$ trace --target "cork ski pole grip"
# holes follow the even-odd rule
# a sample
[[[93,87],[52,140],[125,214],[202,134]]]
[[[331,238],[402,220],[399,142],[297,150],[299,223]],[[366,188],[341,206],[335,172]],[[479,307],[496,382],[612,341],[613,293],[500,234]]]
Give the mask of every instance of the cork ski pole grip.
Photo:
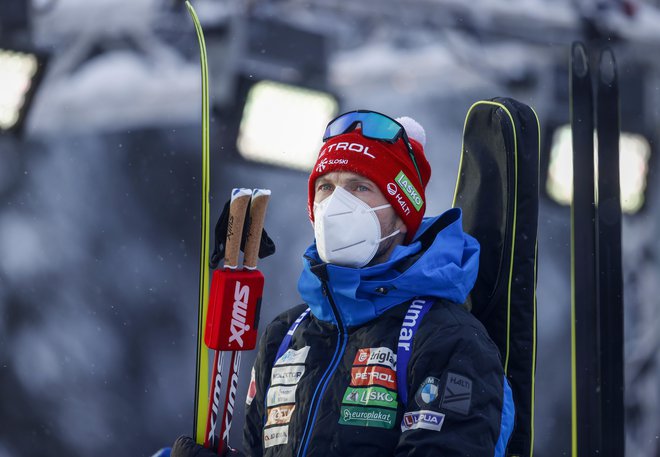
[[[271,191],[267,189],[255,189],[252,195],[250,209],[250,225],[248,228],[248,232],[245,245],[243,266],[247,269],[256,269],[258,260],[258,256],[261,240],[261,236],[264,225],[266,210],[271,195]]]
[[[250,201],[251,193],[251,189],[239,188],[233,188],[230,203],[230,212],[228,221],[227,234],[225,246],[225,251],[224,268],[237,269],[238,265],[243,228],[245,221],[247,208]]]

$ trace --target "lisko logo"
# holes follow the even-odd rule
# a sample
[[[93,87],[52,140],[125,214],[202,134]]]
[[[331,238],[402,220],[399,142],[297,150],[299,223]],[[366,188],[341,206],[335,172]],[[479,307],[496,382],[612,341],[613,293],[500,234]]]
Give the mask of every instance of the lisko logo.
[[[397,187],[395,183],[390,182],[390,183],[387,184],[387,190],[390,195],[394,196],[397,192]]]
[[[238,380],[238,373],[240,366],[241,352],[236,352],[235,355],[232,376],[230,382],[230,388],[227,406],[227,410],[225,416],[225,429],[222,438],[226,443],[229,436],[233,415],[233,411],[235,402]]]
[[[440,431],[444,421],[445,415],[438,412],[426,410],[420,410],[422,411],[405,412],[401,425],[402,432],[417,429],[423,429],[435,431]]]
[[[348,387],[345,392],[342,404],[350,404],[368,406],[377,406],[389,408],[397,408],[397,393],[392,391],[387,390],[381,387],[374,386],[367,388],[362,388]]]
[[[231,334],[229,338],[229,343],[235,342],[242,348],[244,344],[242,337],[245,332],[250,330],[250,326],[246,323],[247,309],[250,290],[249,285],[241,285],[240,281],[237,281],[235,287],[233,308],[232,309],[232,317],[230,329]]]
[[[395,179],[396,182],[408,198],[417,211],[419,211],[423,205],[423,200],[419,193],[408,177],[401,170]]]

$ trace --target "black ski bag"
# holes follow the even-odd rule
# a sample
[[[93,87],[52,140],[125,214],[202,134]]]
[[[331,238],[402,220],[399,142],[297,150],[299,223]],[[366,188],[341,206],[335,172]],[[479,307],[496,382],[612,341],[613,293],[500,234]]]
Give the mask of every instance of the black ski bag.
[[[528,106],[510,98],[496,98],[475,103],[468,112],[465,123],[461,156],[453,206],[462,208],[464,230],[478,240],[481,246],[479,273],[467,303],[473,313],[483,324],[499,348],[504,369],[512,389],[515,408],[515,427],[507,449],[507,456],[531,456],[533,444],[534,383],[536,356],[536,281],[539,168],[539,123],[535,112]]]

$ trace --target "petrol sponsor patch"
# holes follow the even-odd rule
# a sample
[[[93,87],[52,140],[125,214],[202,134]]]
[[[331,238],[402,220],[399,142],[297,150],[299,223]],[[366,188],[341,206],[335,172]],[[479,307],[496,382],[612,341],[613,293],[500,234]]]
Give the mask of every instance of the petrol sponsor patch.
[[[295,403],[295,396],[297,385],[281,385],[277,386],[273,386],[268,389],[267,396],[267,407],[275,406],[285,404]]]
[[[339,424],[345,425],[371,427],[390,429],[394,428],[394,424],[396,419],[396,411],[392,410],[376,408],[367,408],[356,406],[341,406]]]
[[[263,434],[264,448],[268,448],[274,446],[288,443],[288,424],[283,426],[278,426],[264,429]]]
[[[403,171],[400,171],[395,180],[396,183],[401,189],[408,198],[411,203],[416,210],[419,211],[423,205],[423,200],[419,193],[408,177],[405,175]]]
[[[271,374],[271,386],[280,385],[292,385],[297,384],[304,373],[305,369],[305,365],[293,365],[289,366],[285,366],[273,367]]]
[[[445,415],[441,413],[427,410],[409,412],[405,413],[401,425],[401,431],[403,432],[416,429],[423,429],[435,431],[440,431],[444,421]]]
[[[367,366],[365,367],[353,367],[351,370],[351,386],[356,387],[375,385],[379,385],[387,388],[393,390],[397,388],[395,371],[389,368],[377,366]]]
[[[251,370],[251,378],[246,398],[246,406],[252,405],[251,404],[253,400],[256,395],[256,381],[255,370],[254,365]]]
[[[389,348],[385,347],[379,347],[377,348],[367,348],[359,349],[355,357],[353,364],[354,366],[363,365],[383,365],[395,370],[396,368],[396,353]]]
[[[345,392],[342,403],[343,404],[371,406],[377,406],[397,409],[397,393],[395,392],[389,391],[381,387],[372,386],[374,387],[364,388],[348,387]]]
[[[466,416],[469,412],[471,402],[472,382],[471,378],[449,372],[447,378],[441,404],[441,408],[459,413]]]
[[[310,349],[310,346],[306,346],[298,350],[289,349],[275,362],[274,366],[289,364],[304,364]]]
[[[295,409],[295,405],[284,405],[268,409],[267,421],[265,425],[267,426],[272,425],[281,425],[288,424]]]
[[[437,378],[429,376],[422,383],[415,396],[415,400],[417,404],[421,407],[429,406],[435,403],[439,396],[440,380]]]

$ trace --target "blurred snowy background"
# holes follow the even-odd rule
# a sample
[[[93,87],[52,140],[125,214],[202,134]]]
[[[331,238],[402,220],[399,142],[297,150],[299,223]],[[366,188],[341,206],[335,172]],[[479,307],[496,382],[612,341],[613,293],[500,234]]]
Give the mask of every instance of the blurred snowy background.
[[[199,58],[195,31],[182,2],[171,0],[0,0],[0,49],[37,49],[49,57],[22,130],[0,135],[0,457],[44,455],[106,455],[147,456],[192,429],[199,242],[201,146]],[[314,236],[306,216],[306,172],[245,160],[235,146],[246,90],[263,78],[331,93],[338,98],[340,111],[365,107],[395,116],[410,115],[426,127],[433,176],[427,190],[430,216],[450,207],[457,172],[464,116],[473,101],[498,96],[512,96],[534,107],[542,120],[545,167],[553,128],[568,121],[566,64],[571,40],[613,45],[621,69],[623,129],[645,134],[652,148],[642,210],[624,217],[625,323],[627,456],[660,456],[660,242],[660,182],[655,169],[660,118],[660,2],[561,0],[408,0],[366,0],[355,2],[332,0],[229,1],[194,0],[206,32],[212,85],[211,204],[213,224],[232,187],[266,187],[274,191],[266,223],[279,251],[260,266],[266,277],[261,328],[282,310],[300,302],[296,289],[301,254]],[[538,302],[539,306],[535,456],[570,455],[570,314],[569,210],[543,195],[540,209]],[[239,398],[244,399],[253,353],[244,358]],[[232,444],[240,446],[242,408],[233,423]],[[304,110],[292,107],[301,114],[294,122],[302,132],[308,124]]]

